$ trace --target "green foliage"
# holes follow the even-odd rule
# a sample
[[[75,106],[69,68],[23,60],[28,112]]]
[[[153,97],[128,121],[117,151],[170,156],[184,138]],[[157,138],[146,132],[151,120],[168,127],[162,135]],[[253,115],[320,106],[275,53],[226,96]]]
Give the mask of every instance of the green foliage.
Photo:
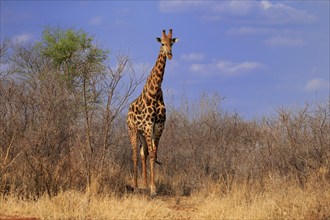
[[[54,67],[61,70],[65,78],[70,85],[71,86],[77,78],[88,78],[95,73],[100,73],[104,69],[103,62],[107,59],[109,51],[99,48],[93,41],[95,40],[89,34],[81,30],[53,28],[46,28],[43,33],[43,40],[39,44],[42,50],[42,55],[51,59]]]
[[[44,31],[43,36],[44,40],[46,44],[46,47],[44,51],[44,55],[53,58],[54,62],[58,65],[71,59],[73,53],[77,51],[78,50],[80,45],[83,44],[87,43],[87,45],[91,43],[91,38],[86,39],[86,34],[81,34],[81,36],[78,35],[73,32],[73,30],[69,30],[65,32],[61,30],[53,31],[48,29]],[[84,46],[86,45],[81,45]]]

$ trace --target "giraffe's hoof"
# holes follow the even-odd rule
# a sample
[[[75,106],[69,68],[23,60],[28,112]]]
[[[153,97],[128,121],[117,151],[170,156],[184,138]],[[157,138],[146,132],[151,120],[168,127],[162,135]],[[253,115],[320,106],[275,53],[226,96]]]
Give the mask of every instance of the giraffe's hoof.
[[[152,199],[156,198],[157,195],[156,192],[151,192],[150,195],[151,200]]]
[[[135,191],[133,187],[128,185],[126,185],[125,188],[126,192],[129,193],[133,193]]]
[[[156,193],[156,187],[155,186],[151,186],[150,189],[150,196],[151,198],[155,198],[157,194]]]

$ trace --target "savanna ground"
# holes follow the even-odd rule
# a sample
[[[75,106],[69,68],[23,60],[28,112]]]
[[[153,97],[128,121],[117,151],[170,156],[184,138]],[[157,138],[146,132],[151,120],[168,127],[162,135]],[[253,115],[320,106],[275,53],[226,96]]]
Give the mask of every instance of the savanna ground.
[[[131,193],[132,173],[131,148],[127,134],[125,114],[129,102],[134,98],[146,75],[135,73],[133,64],[127,55],[119,54],[114,58],[94,42],[92,37],[82,31],[54,29],[45,29],[42,41],[29,44],[16,45],[6,41],[1,44],[0,100],[0,219],[174,219],[298,219],[330,219],[330,213],[330,109],[329,100],[298,105],[289,109],[281,108],[274,109],[274,115],[247,121],[237,114],[224,111],[221,106],[224,99],[216,94],[202,94],[199,101],[192,103],[182,96],[180,105],[167,99],[167,121],[160,145],[158,158],[163,164],[156,168],[158,197],[150,199],[147,192]]]
[[[235,184],[234,189],[227,193],[223,193],[221,184],[207,187],[189,196],[165,196],[161,195],[154,199],[150,199],[148,195],[134,194],[127,194],[120,197],[108,195],[90,195],[86,193],[75,191],[60,192],[57,196],[51,198],[44,196],[35,201],[31,200],[24,200],[12,197],[1,200],[2,206],[0,210],[1,215],[0,219],[17,219],[17,217],[28,219],[329,219],[330,208],[330,200],[329,183],[315,181],[317,182],[309,183],[303,188],[293,183],[274,178],[267,181],[263,187],[259,186],[243,184]]]

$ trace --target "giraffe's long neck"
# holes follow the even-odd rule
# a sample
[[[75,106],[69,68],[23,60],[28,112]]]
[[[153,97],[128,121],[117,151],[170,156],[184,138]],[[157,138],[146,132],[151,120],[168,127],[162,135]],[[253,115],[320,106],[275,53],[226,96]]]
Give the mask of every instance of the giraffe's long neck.
[[[146,91],[149,95],[153,95],[157,94],[158,91],[161,90],[161,86],[163,79],[165,69],[166,61],[166,56],[162,48],[161,48],[156,62],[147,80],[145,87],[145,93]]]

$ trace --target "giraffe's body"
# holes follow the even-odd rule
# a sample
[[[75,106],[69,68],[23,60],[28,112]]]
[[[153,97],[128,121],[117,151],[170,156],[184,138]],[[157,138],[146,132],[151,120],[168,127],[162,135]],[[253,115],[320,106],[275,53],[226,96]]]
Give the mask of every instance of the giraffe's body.
[[[165,30],[163,31],[162,38],[156,38],[162,45],[156,62],[149,76],[141,94],[138,98],[131,103],[128,114],[127,121],[129,130],[129,134],[133,150],[133,155],[132,157],[134,165],[134,187],[136,191],[138,186],[137,181],[137,163],[138,145],[140,144],[141,147],[140,152],[142,163],[142,172],[144,183],[144,187],[147,187],[147,178],[146,163],[147,157],[149,154],[150,166],[150,190],[152,196],[156,195],[156,189],[154,181],[154,163],[159,163],[157,160],[157,150],[160,138],[164,128],[166,117],[166,111],[161,86],[163,79],[165,68],[167,58],[172,59],[172,46],[177,40],[176,38],[172,38],[172,31],[171,28],[168,35],[165,34]]]

